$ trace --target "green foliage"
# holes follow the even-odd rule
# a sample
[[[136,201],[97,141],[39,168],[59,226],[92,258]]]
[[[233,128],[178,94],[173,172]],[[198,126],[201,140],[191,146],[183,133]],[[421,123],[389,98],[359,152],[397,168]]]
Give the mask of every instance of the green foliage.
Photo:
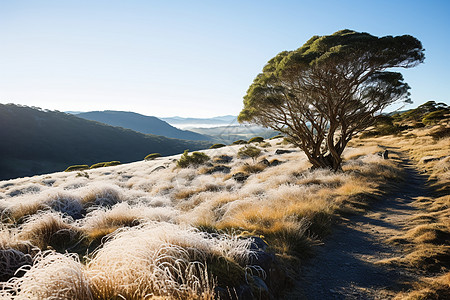
[[[251,158],[255,161],[257,157],[261,154],[261,149],[258,148],[253,146],[247,146],[240,148],[237,154],[237,156],[242,158],[246,157],[250,157]]]
[[[209,156],[201,152],[193,152],[190,156],[188,150],[185,150],[181,157],[180,158],[177,162],[177,166],[182,168],[186,168],[190,166],[197,166],[202,164],[210,160]]]
[[[224,144],[216,143],[218,144],[214,144],[209,148],[212,149],[216,149],[221,148],[227,146]]]
[[[446,113],[450,113],[450,108],[444,103],[437,103],[434,101],[429,101],[413,109],[412,109],[403,113],[399,114],[398,119],[402,121],[407,121],[424,122],[422,123],[427,124],[422,120],[431,113],[438,111],[442,111],[440,113],[436,113],[436,115],[431,115],[431,119],[429,119],[430,123],[436,121],[438,118],[443,117]],[[426,121],[428,121],[428,117],[427,119]]]
[[[73,166],[69,166],[65,171],[66,172],[76,171],[80,171],[89,169],[89,166],[87,165],[71,165]]]
[[[234,145],[248,144],[247,143],[247,141],[240,139],[241,140],[237,140],[232,143]]]
[[[264,138],[259,136],[258,137],[254,137],[249,140],[248,143],[263,142],[264,140]]]
[[[280,135],[282,134],[278,135],[277,135],[270,138],[270,140],[272,140],[280,138],[284,138],[284,135]]]
[[[429,113],[424,116],[422,120],[422,123],[426,125],[430,125],[437,124],[440,120],[444,119],[446,115],[450,114],[450,110],[442,109],[441,110],[437,110]]]
[[[394,102],[410,102],[409,85],[404,82],[402,74],[387,70],[391,68],[408,68],[413,67],[424,61],[424,50],[420,41],[410,35],[377,37],[369,34],[345,29],[328,36],[314,36],[301,47],[292,51],[283,51],[268,61],[261,73],[257,75],[244,97],[244,106],[238,117],[238,122],[250,122],[274,129],[293,139],[296,145],[306,152],[314,168],[331,168],[337,172],[342,162],[341,156],[347,144],[355,134],[373,124],[373,116]]]
[[[90,169],[93,169],[103,167],[105,166],[106,162],[98,162],[100,163],[96,163],[90,166]]]
[[[145,160],[153,160],[162,156],[160,153],[150,153],[152,154],[148,154],[144,159]]]
[[[97,168],[113,166],[119,165],[122,163],[119,161],[111,161],[109,162],[101,162],[94,164],[90,166],[90,169],[94,169]]]
[[[105,163],[104,167],[105,166],[106,167],[119,165],[122,163],[119,161],[112,161]]]

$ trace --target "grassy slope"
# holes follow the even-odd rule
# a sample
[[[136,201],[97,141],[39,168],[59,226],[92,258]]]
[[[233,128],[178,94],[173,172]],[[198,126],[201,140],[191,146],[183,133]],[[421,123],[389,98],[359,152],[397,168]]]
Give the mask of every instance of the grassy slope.
[[[405,249],[417,258],[424,246],[433,251],[441,246],[433,242],[434,225],[441,231],[448,217],[448,190],[444,189],[448,182],[448,139],[435,141],[427,136],[428,128],[406,133],[401,137],[389,136],[375,139],[357,140],[345,153],[344,173],[337,174],[324,170],[308,171],[309,165],[304,154],[291,148],[279,139],[256,145],[263,150],[262,158],[282,161],[280,165],[268,167],[264,164],[237,158],[237,152],[241,145],[203,151],[213,158],[213,165],[225,165],[232,169],[230,173],[209,173],[211,166],[205,165],[195,168],[179,169],[174,162],[179,156],[166,157],[119,166],[96,169],[85,172],[58,173],[0,182],[0,207],[4,224],[0,234],[1,264],[13,267],[29,261],[28,254],[34,258],[33,268],[21,279],[12,280],[7,286],[20,291],[17,298],[38,295],[44,298],[61,291],[61,284],[78,293],[75,297],[88,300],[93,293],[98,300],[120,294],[138,298],[150,292],[171,298],[190,298],[206,299],[214,297],[214,286],[235,288],[249,264],[251,253],[247,239],[241,237],[263,235],[273,253],[287,266],[308,256],[310,246],[330,231],[335,217],[363,212],[379,195],[389,190],[390,182],[403,176],[395,161],[385,160],[375,154],[383,150],[377,144],[396,145],[407,151],[436,179],[435,183],[442,194],[417,201],[417,205],[423,208],[425,217],[417,216],[421,223],[412,223],[411,231],[427,220],[427,232],[432,235],[419,238],[412,232],[405,233]],[[416,293],[437,293],[448,284],[448,275],[424,279]],[[244,182],[236,182],[231,175],[240,172],[250,177]],[[273,154],[277,148],[291,149],[295,152],[279,155]],[[431,153],[440,159],[426,163],[421,159]],[[233,158],[230,163],[218,162],[223,153]],[[160,270],[160,261],[164,261],[169,268]],[[6,280],[15,272],[0,274]],[[223,275],[218,270],[225,268],[232,271]],[[109,236],[107,244],[100,243],[105,236]],[[414,139],[404,139],[412,134],[416,135]],[[404,263],[400,259],[389,263]],[[67,251],[78,255],[61,254]],[[32,250],[33,246],[39,247],[40,251]],[[229,278],[237,278],[235,283]],[[402,294],[397,297],[410,297]]]
[[[263,156],[270,161],[279,160],[281,164],[269,167],[261,163],[255,163],[250,159],[239,159],[236,154],[241,145],[203,151],[213,158],[214,164],[230,166],[231,173],[209,173],[210,166],[182,169],[176,168],[174,160],[179,156],[159,158],[153,161],[90,170],[86,172],[58,173],[0,182],[0,207],[5,224],[0,234],[0,248],[5,256],[18,254],[13,249],[34,256],[34,267],[21,279],[14,280],[7,286],[20,291],[20,295],[53,295],[61,281],[84,295],[90,291],[102,299],[114,295],[128,295],[152,292],[174,298],[192,297],[207,298],[214,294],[213,285],[231,288],[236,287],[248,267],[250,254],[248,239],[237,239],[236,235],[246,236],[263,235],[273,253],[287,265],[308,255],[309,245],[328,232],[334,215],[360,212],[367,206],[365,195],[380,194],[385,187],[386,179],[399,177],[395,164],[374,154],[382,149],[375,146],[350,148],[345,153],[344,175],[322,170],[308,172],[309,165],[304,154],[277,139],[257,145],[263,150]],[[61,269],[75,269],[78,277],[76,282],[68,282],[64,277],[50,275]],[[160,253],[171,253],[167,257],[171,272],[164,273],[157,267]],[[243,183],[236,182],[231,176],[239,171],[250,177]],[[112,233],[111,240],[93,252],[104,236]],[[279,155],[273,154],[277,148],[288,148],[295,152]],[[234,159],[229,163],[216,162],[223,153]],[[232,276],[218,272],[224,268],[235,270]],[[82,262],[75,256],[57,254],[66,252],[79,254]],[[214,281],[205,277],[207,270],[211,270]],[[31,245],[50,253],[39,254]],[[182,285],[173,272],[181,272]],[[41,279],[51,283],[45,286],[38,286]],[[212,237],[204,232],[213,232]],[[148,274],[147,264],[152,271]],[[235,277],[238,282],[229,281]],[[137,281],[136,276],[144,279]]]

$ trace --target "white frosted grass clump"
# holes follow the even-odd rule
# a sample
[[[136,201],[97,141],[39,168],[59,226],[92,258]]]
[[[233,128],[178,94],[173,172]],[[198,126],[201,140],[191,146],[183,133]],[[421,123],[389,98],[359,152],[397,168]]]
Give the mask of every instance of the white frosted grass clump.
[[[146,295],[165,296],[171,296],[177,298],[199,298],[198,295],[208,295],[212,297],[214,285],[211,279],[207,277],[207,266],[202,264],[208,257],[221,256],[245,263],[251,254],[249,247],[249,241],[241,240],[236,237],[224,236],[214,237],[209,234],[199,231],[192,227],[164,223],[150,222],[137,227],[118,229],[111,237],[94,255],[93,259],[87,263],[87,268],[97,290],[111,290],[112,295],[129,295],[145,297]]]
[[[117,204],[110,209],[100,207],[88,213],[81,221],[81,228],[84,230],[93,230],[101,228],[107,228],[111,226],[136,225],[145,221],[151,221],[174,222],[177,218],[178,212],[169,207],[150,207],[142,203],[135,205],[131,205],[125,202]]]
[[[74,195],[67,193],[57,193],[55,194],[51,194],[46,197],[47,198],[44,202],[45,206],[46,206],[55,211],[60,212],[64,214],[73,218],[77,218],[81,217],[81,213],[83,209],[83,206],[80,198]]]
[[[18,234],[18,238],[23,241],[27,241],[40,249],[44,249],[53,242],[60,244],[61,243],[69,243],[75,239],[80,233],[79,229],[73,224],[73,220],[70,216],[66,216],[59,212],[41,212],[27,217],[24,223],[19,227]],[[63,234],[64,237],[54,235],[56,234]]]
[[[35,184],[30,183],[23,186],[19,187],[15,189],[10,190],[7,194],[8,196],[13,197],[20,195],[27,194],[35,194],[41,191],[42,187],[42,186]]]
[[[3,286],[3,290],[0,290],[0,295],[2,299],[20,300],[62,299],[93,300],[93,296],[91,292],[90,281],[83,270],[83,265],[79,262],[78,255],[74,254],[62,254],[51,251],[46,251],[40,253],[34,257],[32,266],[22,267],[21,270],[27,272],[21,277],[15,277],[10,280]]]
[[[111,207],[118,203],[123,201],[125,197],[121,188],[116,185],[109,183],[103,182],[99,182],[101,183],[92,184],[79,191],[82,196],[82,203],[87,206],[91,206],[91,210],[100,207]]]

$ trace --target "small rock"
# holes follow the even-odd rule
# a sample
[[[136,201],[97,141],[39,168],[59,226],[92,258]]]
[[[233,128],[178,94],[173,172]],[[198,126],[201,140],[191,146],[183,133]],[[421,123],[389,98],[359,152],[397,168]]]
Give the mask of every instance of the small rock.
[[[235,180],[239,182],[244,182],[249,176],[242,172],[239,172],[234,174],[233,173],[232,178]]]
[[[275,159],[271,162],[270,163],[271,168],[273,166],[277,166],[281,164],[282,162],[276,159]]]
[[[280,155],[280,154],[284,154],[293,152],[294,151],[283,149],[277,149],[275,152],[275,154]]]
[[[206,172],[206,174],[210,174],[218,172],[226,173],[230,173],[231,168],[227,166],[221,165],[217,165],[215,166],[214,166]]]
[[[227,163],[231,162],[233,158],[232,157],[232,156],[225,155],[221,155],[215,158],[214,159],[215,162],[220,163]]]

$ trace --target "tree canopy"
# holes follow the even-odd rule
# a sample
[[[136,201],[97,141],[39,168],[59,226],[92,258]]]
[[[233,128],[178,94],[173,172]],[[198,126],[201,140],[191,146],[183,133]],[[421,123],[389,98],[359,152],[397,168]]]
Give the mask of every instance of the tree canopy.
[[[338,170],[341,164],[341,154],[352,136],[371,125],[375,115],[391,104],[398,101],[410,102],[409,85],[403,81],[402,73],[387,70],[394,67],[408,68],[413,67],[424,61],[424,50],[420,41],[410,35],[378,37],[350,30],[342,30],[327,36],[314,36],[297,50],[280,52],[265,65],[262,72],[257,75],[244,97],[244,107],[237,118],[241,122],[251,122],[272,128],[289,136],[293,142],[303,150],[314,167],[326,167]]]

